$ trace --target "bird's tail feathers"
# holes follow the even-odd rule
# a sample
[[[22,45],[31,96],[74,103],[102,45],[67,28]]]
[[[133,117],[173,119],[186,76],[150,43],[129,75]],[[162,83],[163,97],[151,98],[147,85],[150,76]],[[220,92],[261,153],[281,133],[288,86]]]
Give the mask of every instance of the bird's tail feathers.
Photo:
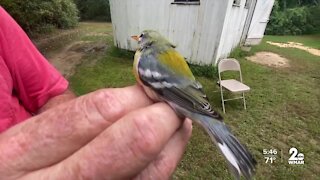
[[[239,179],[241,174],[247,179],[251,179],[255,173],[255,169],[256,161],[246,147],[240,143],[238,139],[233,135],[229,129],[223,122],[216,120],[211,117],[199,114],[192,113],[189,118],[194,120],[200,124],[207,132],[210,136],[212,140],[216,143],[219,149],[223,155],[227,160],[230,171],[232,172],[236,179]]]

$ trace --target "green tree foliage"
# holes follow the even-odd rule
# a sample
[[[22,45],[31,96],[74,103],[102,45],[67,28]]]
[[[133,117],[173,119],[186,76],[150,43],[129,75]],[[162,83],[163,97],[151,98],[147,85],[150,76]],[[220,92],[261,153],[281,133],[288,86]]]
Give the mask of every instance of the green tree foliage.
[[[55,27],[60,28],[68,28],[73,27],[77,24],[78,20],[78,11],[76,6],[72,0],[27,0],[29,1],[23,0],[0,0],[0,5],[4,7],[15,19],[22,27],[25,30],[29,33],[34,32],[39,32],[44,31],[49,28]]]
[[[320,4],[320,0],[276,0],[278,3],[280,9],[283,10],[287,9],[288,8],[292,8],[304,6],[316,6]]]
[[[102,21],[106,21],[110,22],[111,20],[110,8],[109,4],[109,0],[74,0],[80,12],[80,19],[83,20],[89,20]]]
[[[266,30],[266,34],[279,35],[294,35],[307,34],[320,31],[320,3],[319,5],[320,0],[276,0],[270,17],[270,21]]]

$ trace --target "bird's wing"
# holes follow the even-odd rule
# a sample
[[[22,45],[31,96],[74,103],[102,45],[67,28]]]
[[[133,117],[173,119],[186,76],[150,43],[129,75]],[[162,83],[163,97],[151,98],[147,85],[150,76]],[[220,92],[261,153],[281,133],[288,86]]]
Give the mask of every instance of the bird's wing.
[[[216,119],[222,120],[222,117],[216,112],[212,108],[209,102],[205,93],[203,92],[202,85],[194,79],[194,78],[184,59],[177,59],[172,61],[180,61],[178,67],[181,68],[181,66],[186,66],[190,72],[191,76],[188,71],[186,75],[180,72],[174,71],[170,66],[165,63],[160,62],[155,55],[151,54],[142,54],[139,61],[138,68],[138,72],[140,79],[144,85],[148,86],[155,91],[166,101],[173,101],[177,105],[185,108],[192,112],[203,114],[212,117]]]

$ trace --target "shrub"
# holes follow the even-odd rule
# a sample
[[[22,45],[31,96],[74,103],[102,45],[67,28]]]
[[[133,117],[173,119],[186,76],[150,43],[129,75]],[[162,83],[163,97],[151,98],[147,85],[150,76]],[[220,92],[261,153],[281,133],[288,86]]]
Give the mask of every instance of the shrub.
[[[216,79],[218,76],[218,71],[216,66],[209,66],[211,65],[204,66],[189,64],[189,66],[192,72],[195,76],[200,76],[209,78],[214,79]]]
[[[68,28],[73,27],[77,24],[78,20],[78,11],[75,4],[72,0],[27,0],[29,1],[21,0],[1,0],[1,4],[13,17],[20,24],[23,29],[29,33],[34,32],[41,32],[49,27]]]
[[[304,6],[281,10],[279,5],[277,1],[276,1],[271,15],[270,17],[270,21],[266,29],[266,34],[277,35],[295,35],[308,34],[316,31],[319,30],[319,24],[320,26],[319,18],[320,12],[319,14],[320,9],[319,6]]]
[[[80,19],[83,20],[91,20],[102,21],[106,21],[110,22],[111,21],[111,17],[109,4],[109,0],[75,0],[75,2],[80,12]]]
[[[319,33],[320,31],[320,5],[316,6],[310,7],[309,12],[310,10],[310,16],[308,17],[308,21],[311,22],[313,29],[311,31],[312,33],[315,32]]]
[[[53,15],[54,21],[52,22],[56,24],[58,28],[66,28],[73,27],[77,25],[79,19],[78,14],[78,10],[75,4],[72,0],[54,0],[53,6],[52,6],[55,13]]]

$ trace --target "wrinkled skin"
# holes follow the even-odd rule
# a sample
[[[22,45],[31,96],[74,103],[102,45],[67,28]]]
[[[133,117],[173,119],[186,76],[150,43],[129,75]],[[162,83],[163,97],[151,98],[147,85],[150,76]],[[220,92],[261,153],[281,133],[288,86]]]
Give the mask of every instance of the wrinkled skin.
[[[188,140],[191,134],[192,126],[190,120],[181,121],[167,104],[161,103],[153,103],[138,86],[124,88],[100,90],[77,98],[50,109],[19,124],[0,134],[0,179],[10,180],[15,179],[93,179],[97,180],[102,179],[169,179],[181,158]]]

